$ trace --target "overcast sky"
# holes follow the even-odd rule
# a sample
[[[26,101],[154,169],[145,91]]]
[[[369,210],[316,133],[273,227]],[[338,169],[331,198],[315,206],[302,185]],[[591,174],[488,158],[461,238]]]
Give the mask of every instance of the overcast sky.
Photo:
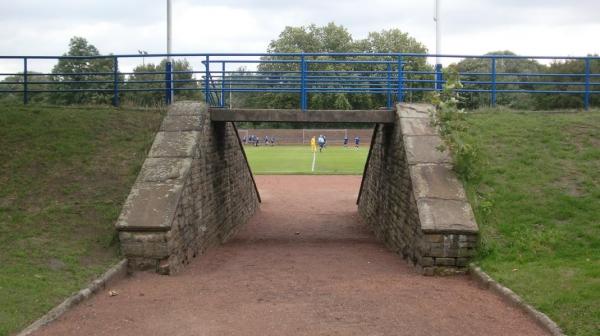
[[[368,32],[398,27],[425,44],[431,53],[435,51],[434,0],[295,0],[172,0],[174,17],[173,52],[264,52],[270,40],[275,39],[285,26],[322,25],[332,21],[346,27],[355,39],[366,37]],[[136,53],[140,50],[156,53],[166,52],[166,0],[0,0],[0,55],[59,55],[67,50],[68,40],[73,36],[84,36],[103,53]],[[600,52],[600,0],[442,0],[443,53],[480,54],[496,50],[511,50],[522,55],[583,55]],[[0,62],[0,72],[16,67],[16,63]],[[41,63],[32,67],[45,67]]]

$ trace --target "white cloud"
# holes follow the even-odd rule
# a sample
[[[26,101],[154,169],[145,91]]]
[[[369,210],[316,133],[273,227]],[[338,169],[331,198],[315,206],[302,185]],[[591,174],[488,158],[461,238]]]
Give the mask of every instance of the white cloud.
[[[313,23],[321,25],[333,21],[348,28],[355,38],[364,38],[368,32],[396,28],[406,31],[434,51],[433,1],[369,0],[324,1],[320,0],[288,1],[278,0],[172,0],[174,9],[174,52],[264,52],[270,41],[276,38],[285,26],[307,25]],[[137,53],[137,49],[159,54],[165,51],[165,0],[52,0],[20,0],[16,1],[0,1],[0,54],[9,55],[27,55],[35,54],[60,55],[66,51],[69,39],[73,36],[84,36],[103,53]],[[600,44],[594,42],[600,34],[600,21],[596,18],[600,9],[600,1],[590,0],[567,1],[553,0],[502,0],[443,0],[443,53],[480,54],[495,50],[511,50],[520,54],[582,55],[600,52]],[[0,61],[0,71],[19,71],[20,62]],[[34,62],[33,67],[48,69],[48,62]],[[125,61],[123,66],[130,67],[133,63]]]

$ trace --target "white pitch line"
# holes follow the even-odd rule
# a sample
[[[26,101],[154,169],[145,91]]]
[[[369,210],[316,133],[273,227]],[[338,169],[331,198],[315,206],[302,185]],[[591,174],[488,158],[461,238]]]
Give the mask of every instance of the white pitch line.
[[[316,155],[316,151],[313,151],[313,156],[312,167],[312,171],[313,173],[315,169]]]

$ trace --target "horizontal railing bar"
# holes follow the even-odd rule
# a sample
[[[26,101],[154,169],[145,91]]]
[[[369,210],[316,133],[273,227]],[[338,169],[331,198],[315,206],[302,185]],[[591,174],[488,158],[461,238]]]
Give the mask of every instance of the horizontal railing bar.
[[[327,56],[334,57],[338,56],[351,57],[407,57],[430,58],[438,57],[443,58],[454,58],[509,59],[542,59],[581,60],[585,59],[596,60],[600,59],[600,56],[559,56],[537,55],[496,55],[492,54],[488,55],[440,54],[406,53],[326,53],[322,52],[320,53],[174,53],[168,54],[164,53],[150,54],[145,55],[135,54],[102,55],[88,56],[73,56],[65,55],[61,56],[43,55],[0,55],[0,59],[21,59],[25,58],[34,60],[35,59],[103,59],[126,58],[155,58],[159,57],[163,58],[172,57],[267,57],[310,57]]]
[[[308,87],[309,93],[314,92],[350,92],[354,91],[365,92],[369,91],[378,92],[384,92],[391,91],[387,87],[375,88],[368,88],[364,90],[360,88],[316,88]],[[555,90],[513,90],[499,89],[495,92],[502,93],[535,93],[574,94],[584,94],[586,91],[578,90],[575,91],[571,90],[567,91]],[[246,89],[240,88],[225,88],[223,92],[270,92],[286,90],[291,93],[298,93],[299,88],[271,88],[267,89],[251,88]],[[28,90],[29,93],[50,93],[54,92],[58,93],[93,92],[112,92],[112,89],[70,89],[68,90]],[[128,88],[119,89],[121,91],[144,92],[164,92],[164,87],[162,88],[150,88],[146,89]],[[490,93],[493,90],[475,89],[460,89],[456,92]],[[403,91],[436,91],[432,88],[403,88]],[[188,90],[199,91],[204,90],[204,87],[185,88],[172,88],[175,90]],[[23,90],[0,90],[0,93],[23,93]],[[589,94],[600,94],[600,91],[590,91]],[[397,87],[391,90],[397,92]]]

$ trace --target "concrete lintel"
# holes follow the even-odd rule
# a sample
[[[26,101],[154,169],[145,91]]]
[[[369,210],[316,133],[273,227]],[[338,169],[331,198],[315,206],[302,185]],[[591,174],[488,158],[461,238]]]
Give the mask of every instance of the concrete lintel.
[[[304,111],[296,109],[241,109],[209,108],[211,121],[255,122],[304,122],[327,123],[394,123],[395,115],[394,110],[312,110]]]

